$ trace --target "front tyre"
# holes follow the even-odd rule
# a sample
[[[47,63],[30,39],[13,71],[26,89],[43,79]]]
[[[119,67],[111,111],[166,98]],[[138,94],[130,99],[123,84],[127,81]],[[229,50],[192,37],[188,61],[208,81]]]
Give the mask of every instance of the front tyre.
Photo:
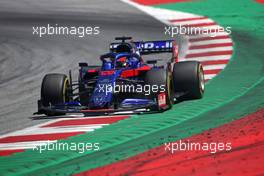
[[[204,92],[205,88],[204,73],[203,68],[200,62],[194,61],[185,61],[187,62],[183,62],[175,63],[173,67],[173,75],[174,89],[176,94],[178,94],[183,95],[178,98],[180,99],[188,99],[186,100],[195,99],[199,99],[203,97]]]
[[[62,74],[46,74],[42,81],[41,90],[41,102],[45,107],[58,104],[62,104],[69,101],[68,90],[69,84],[69,80],[66,75]],[[46,115],[65,115],[62,113],[46,113]]]

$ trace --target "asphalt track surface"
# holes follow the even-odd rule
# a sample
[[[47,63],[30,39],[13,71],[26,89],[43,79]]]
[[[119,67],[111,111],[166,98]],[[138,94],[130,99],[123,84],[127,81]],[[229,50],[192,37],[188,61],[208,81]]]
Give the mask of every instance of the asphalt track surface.
[[[158,21],[131,6],[115,0],[88,0],[90,1],[80,0],[73,1],[69,0],[59,0],[55,1],[47,0],[38,1],[30,0],[1,0],[0,5],[0,101],[0,135],[5,133],[48,121],[48,119],[32,120],[32,113],[36,111],[37,107],[37,99],[39,99],[41,80],[46,73],[67,73],[69,69],[73,69],[76,76],[79,61],[85,61],[91,64],[98,64],[100,63],[98,58],[100,54],[107,52],[109,43],[116,36],[128,35],[133,36],[135,40],[142,40],[165,39],[164,33],[164,25]],[[45,36],[41,38],[33,34],[32,26],[47,26],[47,24],[63,26],[72,26],[76,27],[83,26],[100,26],[100,34],[88,36],[82,38],[75,36],[65,36],[61,35]]]

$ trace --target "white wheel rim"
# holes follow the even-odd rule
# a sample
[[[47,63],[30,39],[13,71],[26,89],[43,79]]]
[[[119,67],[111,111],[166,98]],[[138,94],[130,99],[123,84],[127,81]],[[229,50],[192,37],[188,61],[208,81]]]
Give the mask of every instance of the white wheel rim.
[[[203,93],[204,91],[205,86],[204,75],[201,67],[200,69],[199,77],[200,81],[200,88]]]

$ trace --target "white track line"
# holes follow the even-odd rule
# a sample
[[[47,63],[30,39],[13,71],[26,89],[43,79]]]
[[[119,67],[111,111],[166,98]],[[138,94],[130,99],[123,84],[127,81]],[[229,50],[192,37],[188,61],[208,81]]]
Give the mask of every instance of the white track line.
[[[215,74],[205,74],[204,77],[205,80],[211,79],[217,75]]]
[[[3,138],[9,136],[13,136],[21,134],[25,134],[24,130],[25,131],[28,132],[37,130],[43,126],[45,126],[59,121],[68,120],[74,120],[89,119],[106,118],[115,118],[112,116],[100,116],[84,117],[79,117],[82,115],[76,115],[78,116],[72,115],[70,115],[68,116],[73,118],[60,118],[48,121],[48,122],[43,123],[33,126],[29,127],[16,131],[5,134],[0,136],[0,138]],[[97,125],[101,125],[103,124],[99,124]]]
[[[194,54],[207,52],[218,51],[228,51],[232,50],[232,46],[228,46],[226,47],[225,45],[224,47],[210,48],[196,49],[192,49],[188,50],[187,54]]]
[[[211,40],[199,41],[191,42],[190,45],[191,46],[205,45],[210,44],[215,44],[228,43],[232,43],[232,40],[230,39],[218,39],[216,40]]]
[[[207,61],[222,60],[227,60],[231,58],[231,55],[222,55],[218,56],[210,56],[202,57],[188,58],[184,60],[193,61]]]
[[[221,64],[217,65],[209,65],[203,66],[204,71],[205,70],[209,70],[220,69],[224,69],[226,65],[227,64]]]
[[[44,134],[60,133],[73,132],[90,132],[95,130],[96,129],[103,128],[101,127],[105,126],[109,124],[97,124],[95,125],[89,125],[71,126],[73,125],[68,126],[50,127],[40,128],[36,128],[32,130],[33,129],[27,129],[20,131],[15,132],[11,135],[8,136],[16,136],[27,135]]]
[[[8,150],[23,149],[27,149],[34,148],[38,146],[45,145],[57,142],[57,140],[47,140],[45,141],[37,141],[23,142],[7,143],[1,143],[0,146],[0,150]]]
[[[204,19],[200,20],[194,20],[186,21],[172,22],[170,23],[177,26],[182,25],[182,26],[185,25],[199,24],[204,23],[214,23],[214,21],[210,19]]]
[[[228,36],[228,33],[226,32],[218,32],[216,33],[212,33],[200,35],[190,35],[189,38],[192,39],[197,39],[205,37],[210,37],[214,38],[216,36]]]

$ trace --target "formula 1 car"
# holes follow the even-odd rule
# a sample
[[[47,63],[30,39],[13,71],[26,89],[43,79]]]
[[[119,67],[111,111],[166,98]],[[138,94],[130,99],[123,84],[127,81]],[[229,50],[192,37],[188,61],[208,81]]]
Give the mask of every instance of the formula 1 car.
[[[170,40],[157,41],[133,42],[131,37],[117,37],[115,42],[110,44],[110,52],[100,56],[102,66],[92,66],[87,63],[79,63],[79,76],[77,81],[73,81],[71,71],[69,71],[69,75],[54,73],[48,74],[43,78],[41,88],[41,98],[38,102],[38,111],[34,114],[59,115],[63,115],[67,113],[108,114],[142,113],[151,112],[161,112],[171,108],[175,100],[185,100],[202,98],[204,91],[204,75],[202,65],[198,62],[194,61],[178,62],[178,48],[176,41]],[[144,62],[141,55],[157,53],[173,53],[167,65],[157,66],[158,59]]]

